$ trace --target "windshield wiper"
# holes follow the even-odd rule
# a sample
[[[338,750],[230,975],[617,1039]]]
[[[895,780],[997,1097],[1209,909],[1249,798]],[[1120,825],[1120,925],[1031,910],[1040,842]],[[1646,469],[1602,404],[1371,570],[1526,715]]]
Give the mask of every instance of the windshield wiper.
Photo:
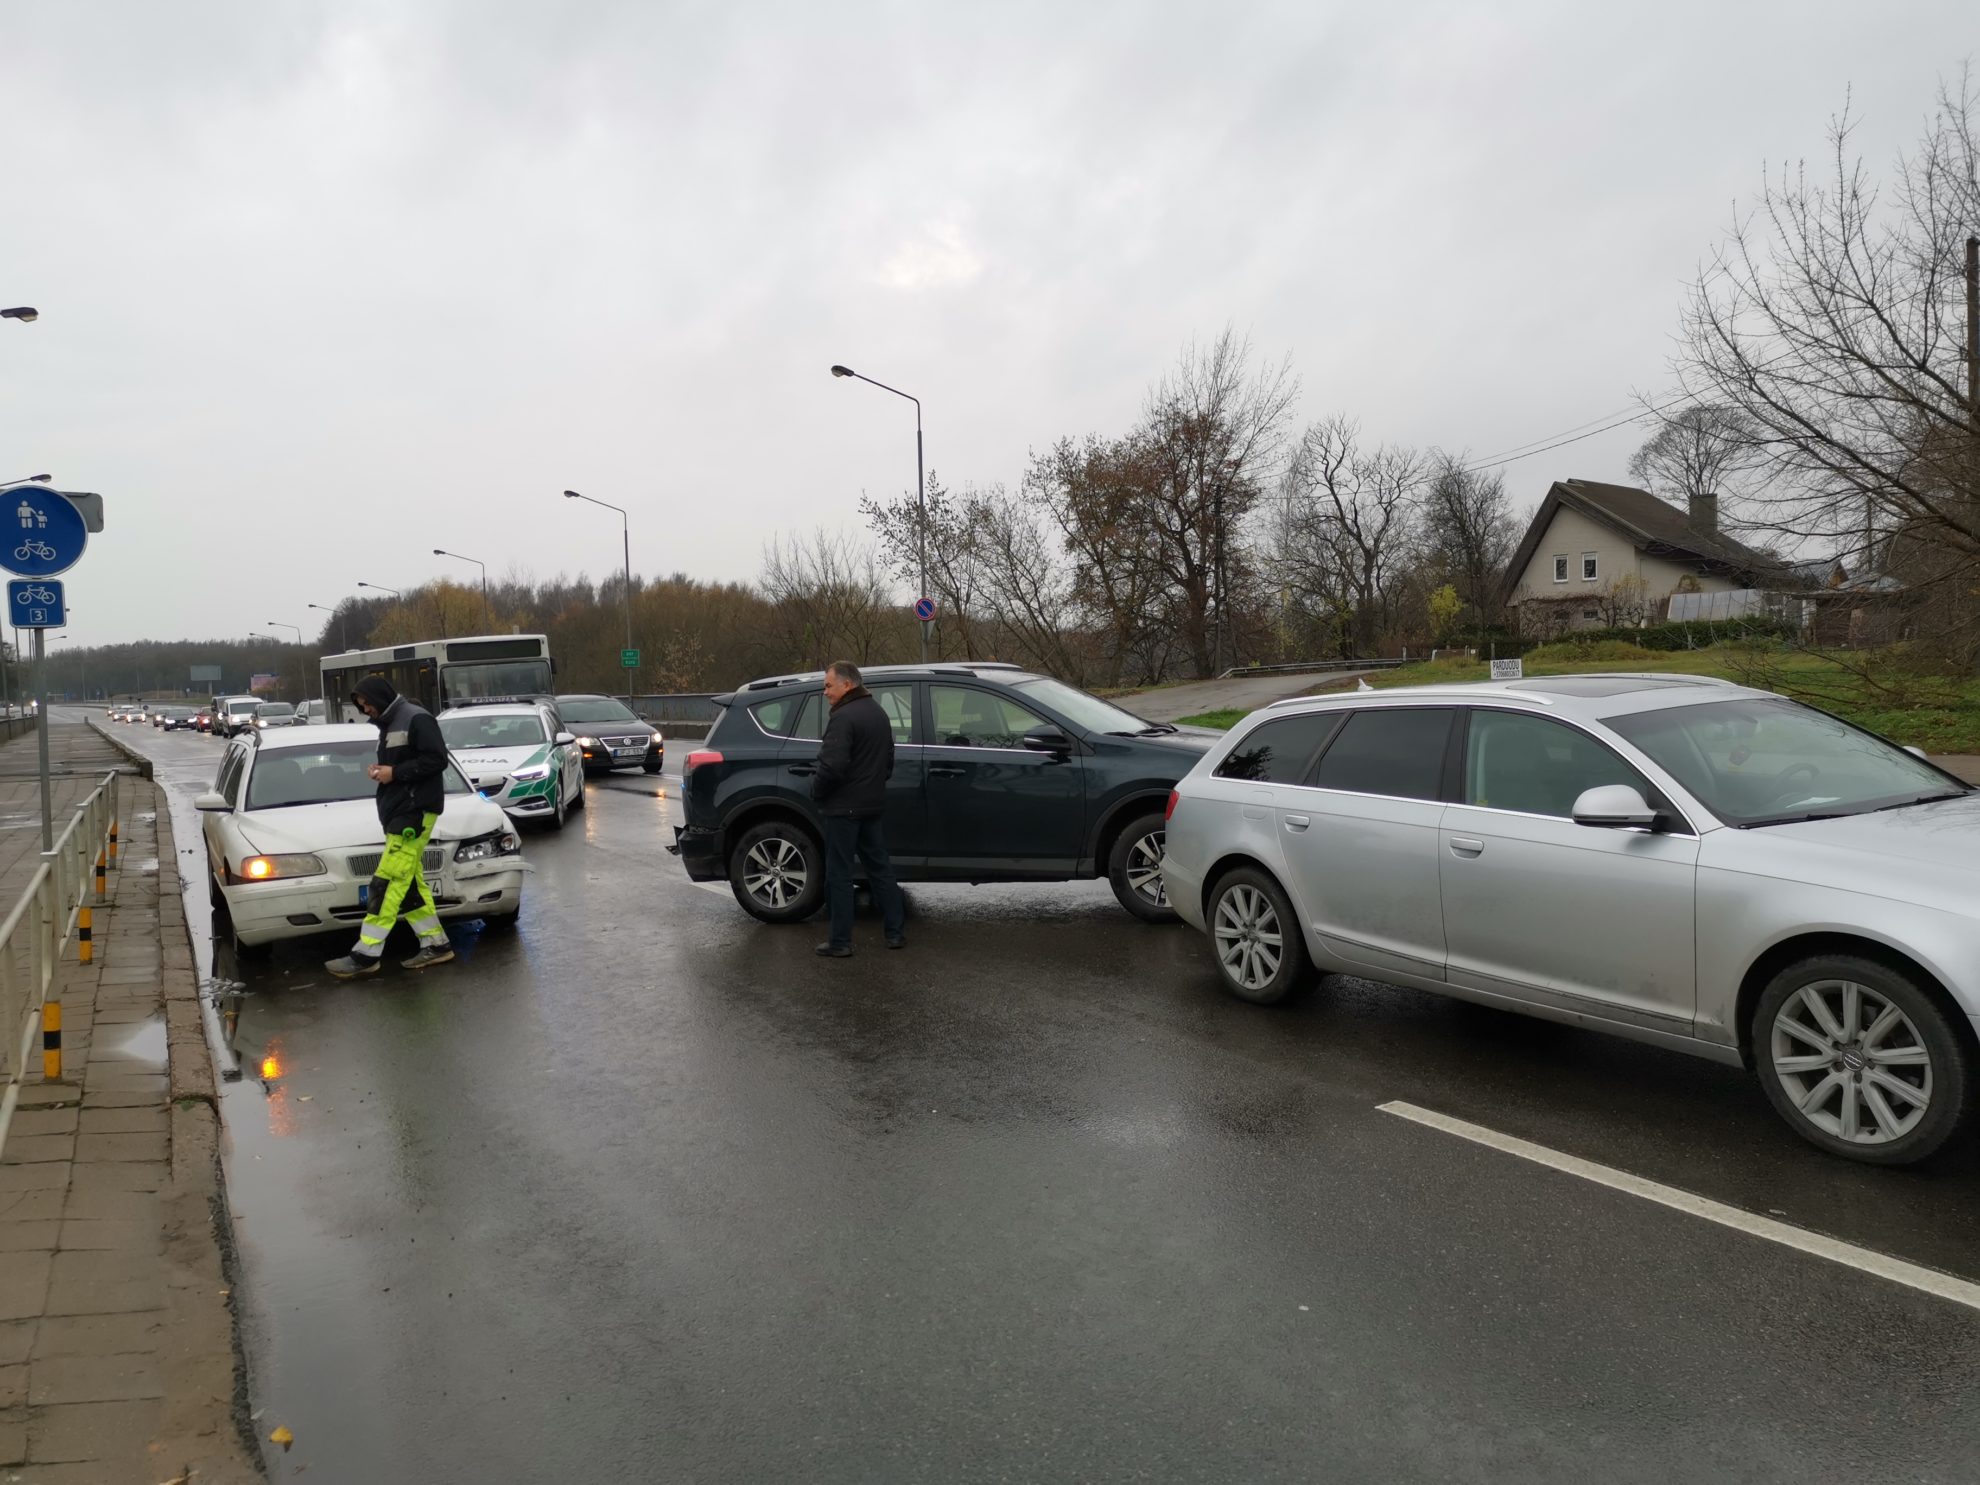
[[[1966,797],[1970,791],[1962,790],[1951,790],[1927,794],[1878,807],[1871,812],[1883,812],[1918,805]]]
[[[1174,733],[1180,731],[1176,725],[1168,723],[1153,723],[1141,729],[1136,735],[1142,736]]]
[[[1850,817],[1860,811],[1829,811],[1792,814],[1744,822],[1736,828],[1749,829],[1788,824],[1824,821]]]

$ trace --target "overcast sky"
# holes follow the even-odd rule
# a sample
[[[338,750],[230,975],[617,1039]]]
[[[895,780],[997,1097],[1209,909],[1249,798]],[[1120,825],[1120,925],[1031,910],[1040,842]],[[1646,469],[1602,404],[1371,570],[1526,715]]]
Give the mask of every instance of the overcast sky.
[[[568,486],[630,508],[636,569],[749,580],[772,532],[856,524],[859,495],[912,488],[912,407],[826,370],[836,360],[923,397],[930,464],[947,483],[1017,481],[1029,450],[1064,434],[1122,431],[1183,343],[1233,325],[1303,378],[1302,418],[1351,411],[1373,437],[1491,454],[1596,420],[1661,387],[1682,285],[1770,162],[1821,154],[1825,122],[1853,88],[1864,152],[1880,166],[1917,133],[1937,82],[1980,42],[1968,3],[1599,6],[1580,4],[936,4],[206,0],[11,0],[0,33],[7,232],[0,240],[0,304],[35,304],[39,323],[0,322],[0,476],[42,472],[105,496],[109,525],[69,577],[75,641],[240,634],[378,584],[474,573],[429,555],[439,545],[541,577],[617,566],[616,517],[558,496]],[[1623,429],[1509,467],[1523,505],[1564,475],[1620,480],[1641,430]]]

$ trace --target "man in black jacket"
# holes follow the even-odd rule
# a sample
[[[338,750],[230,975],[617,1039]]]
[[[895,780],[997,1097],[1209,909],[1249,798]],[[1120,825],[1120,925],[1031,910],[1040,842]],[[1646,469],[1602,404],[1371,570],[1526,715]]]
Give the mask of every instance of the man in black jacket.
[[[420,940],[419,952],[402,963],[412,969],[448,962],[454,955],[423,874],[423,859],[431,833],[444,806],[447,748],[437,723],[429,712],[403,696],[382,676],[371,674],[359,681],[350,699],[381,730],[377,761],[367,772],[377,784],[377,805],[386,845],[368,888],[369,912],[362,925],[359,941],[348,956],[326,962],[325,967],[335,977],[348,978],[377,973],[386,941],[409,892],[417,899],[405,918]]]
[[[823,691],[832,709],[822,740],[811,792],[825,821],[826,873],[830,928],[828,941],[815,952],[832,958],[852,955],[855,854],[864,864],[868,879],[882,912],[884,934],[888,948],[904,947],[904,902],[887,853],[881,823],[887,781],[893,770],[894,746],[891,722],[882,707],[862,685],[860,671],[850,662],[838,661],[827,667]]]

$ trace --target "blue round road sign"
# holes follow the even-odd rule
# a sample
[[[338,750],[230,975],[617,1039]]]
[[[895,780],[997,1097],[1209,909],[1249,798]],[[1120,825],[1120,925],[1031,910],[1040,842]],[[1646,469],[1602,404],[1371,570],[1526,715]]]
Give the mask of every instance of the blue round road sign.
[[[924,596],[917,599],[913,606],[913,610],[917,619],[924,622],[931,621],[936,612],[936,602],[932,597]]]
[[[81,558],[89,536],[84,519],[75,505],[55,490],[39,486],[25,486],[0,492],[0,567],[24,577],[50,577],[66,571]]]

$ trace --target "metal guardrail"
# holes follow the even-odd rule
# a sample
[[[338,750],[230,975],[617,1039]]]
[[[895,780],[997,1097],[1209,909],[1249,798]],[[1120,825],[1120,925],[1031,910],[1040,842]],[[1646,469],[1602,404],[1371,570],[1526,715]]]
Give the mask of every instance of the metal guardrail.
[[[641,716],[662,726],[663,731],[667,724],[711,725],[718,715],[712,699],[716,693],[670,693],[638,695],[634,701],[634,708]]]
[[[86,799],[74,807],[71,819],[42,858],[26,888],[0,925],[0,1074],[4,1074],[4,1092],[0,1092],[0,1149],[4,1149],[7,1130],[41,1029],[42,1009],[53,985],[62,952],[74,931],[79,911],[93,892],[94,863],[98,852],[105,849],[118,812],[119,772],[109,771]]]
[[[1348,670],[1373,670],[1399,668],[1409,662],[1405,659],[1381,658],[1288,663],[1230,668],[1221,673],[1219,679],[1282,674],[1319,673]]]

